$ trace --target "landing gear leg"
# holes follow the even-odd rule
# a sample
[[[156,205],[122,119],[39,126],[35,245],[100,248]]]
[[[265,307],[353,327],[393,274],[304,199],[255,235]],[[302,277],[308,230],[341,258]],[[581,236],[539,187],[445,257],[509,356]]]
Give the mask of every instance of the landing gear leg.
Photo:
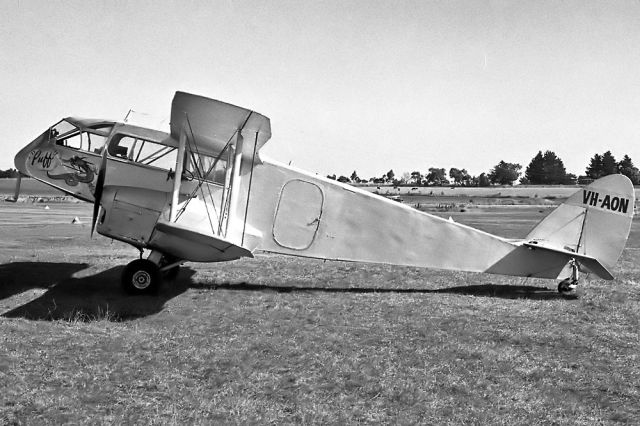
[[[173,257],[169,255],[163,255],[160,261],[160,270],[161,272],[167,280],[175,280],[178,274],[181,265],[184,261]]]
[[[576,291],[578,285],[579,275],[578,265],[574,258],[569,263],[571,267],[572,271],[571,276],[561,281],[558,285],[558,293],[565,295],[575,295]]]

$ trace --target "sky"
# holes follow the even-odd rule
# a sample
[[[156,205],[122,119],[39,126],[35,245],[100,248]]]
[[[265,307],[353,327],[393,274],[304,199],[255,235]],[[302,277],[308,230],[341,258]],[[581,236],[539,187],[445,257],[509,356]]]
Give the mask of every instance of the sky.
[[[255,110],[271,118],[272,138],[263,149],[264,156],[319,174],[349,175],[355,170],[361,178],[380,176],[392,168],[397,175],[415,170],[426,172],[430,167],[467,169],[473,176],[488,171],[501,160],[527,166],[538,151],[552,150],[563,160],[568,172],[582,175],[592,155],[610,150],[618,160],[627,153],[640,167],[640,1],[359,1],[167,1],[159,0],[103,1],[1,0],[0,9],[0,169],[12,167],[16,151],[63,117],[74,116],[122,120],[130,109],[146,114],[146,122],[166,123],[175,91],[186,91]]]

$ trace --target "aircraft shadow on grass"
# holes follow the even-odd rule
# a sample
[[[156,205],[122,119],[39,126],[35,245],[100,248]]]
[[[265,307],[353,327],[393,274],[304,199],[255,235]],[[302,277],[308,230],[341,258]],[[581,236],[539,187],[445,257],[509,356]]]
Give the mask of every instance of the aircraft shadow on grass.
[[[10,307],[1,315],[10,318],[20,318],[39,320],[97,321],[101,320],[124,321],[151,315],[162,311],[166,302],[192,288],[201,290],[270,291],[281,293],[306,292],[367,294],[371,293],[422,294],[453,294],[510,299],[524,299],[545,300],[563,298],[558,293],[547,288],[538,286],[483,284],[458,286],[435,289],[396,289],[372,287],[325,287],[283,286],[263,284],[239,283],[194,282],[192,278],[196,271],[188,267],[182,267],[176,278],[162,286],[157,295],[143,296],[131,296],[124,293],[120,285],[121,265],[92,275],[77,278],[73,275],[87,268],[87,264],[79,263],[17,262],[0,265],[0,306],[10,298],[35,289],[46,290],[41,295],[15,307]]]
[[[72,275],[90,266],[86,264],[69,263],[18,262],[0,265],[0,307],[4,301],[2,317],[36,320],[61,320],[89,322],[102,320],[121,321],[147,316],[161,311],[167,301],[186,291],[192,284],[191,278],[196,271],[188,267],[183,267],[176,278],[162,287],[157,295],[141,296],[131,296],[124,293],[120,284],[120,278],[123,266],[114,267],[96,274],[77,278]],[[20,299],[20,294],[35,289],[45,289],[44,293],[22,304],[18,299],[18,306],[7,308],[7,300],[14,296]]]
[[[405,293],[414,294],[455,294],[482,297],[492,297],[508,299],[528,299],[539,300],[562,299],[566,298],[554,290],[539,286],[484,284],[458,286],[435,289],[400,289],[361,287],[314,287],[292,286],[281,286],[262,284],[243,283],[234,284],[226,283],[221,284],[195,283],[190,287],[204,289],[246,291],[271,291],[280,293],[299,292],[344,293],[362,294],[375,293],[383,294],[388,293],[401,294]]]

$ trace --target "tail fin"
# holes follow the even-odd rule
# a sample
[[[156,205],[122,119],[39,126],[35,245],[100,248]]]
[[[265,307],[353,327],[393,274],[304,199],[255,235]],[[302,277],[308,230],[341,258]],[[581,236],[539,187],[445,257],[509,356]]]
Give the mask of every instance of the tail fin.
[[[534,245],[551,250],[577,253],[576,260],[583,256],[592,258],[598,262],[582,262],[582,265],[602,278],[608,279],[612,278],[608,271],[615,265],[623,250],[629,234],[634,213],[635,199],[634,187],[629,179],[623,175],[617,174],[604,177],[577,192],[539,223],[526,238],[526,245]],[[604,271],[598,266],[604,266]]]

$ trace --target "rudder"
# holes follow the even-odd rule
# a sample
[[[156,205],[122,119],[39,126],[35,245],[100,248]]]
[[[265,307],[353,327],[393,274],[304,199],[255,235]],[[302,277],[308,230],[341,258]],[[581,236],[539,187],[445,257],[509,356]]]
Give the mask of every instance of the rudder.
[[[628,238],[634,213],[635,199],[634,187],[626,176],[618,174],[603,177],[577,192],[540,222],[529,234],[524,241],[556,249],[569,251],[595,258],[608,269],[612,268],[620,256]],[[592,271],[604,278],[596,271]]]

